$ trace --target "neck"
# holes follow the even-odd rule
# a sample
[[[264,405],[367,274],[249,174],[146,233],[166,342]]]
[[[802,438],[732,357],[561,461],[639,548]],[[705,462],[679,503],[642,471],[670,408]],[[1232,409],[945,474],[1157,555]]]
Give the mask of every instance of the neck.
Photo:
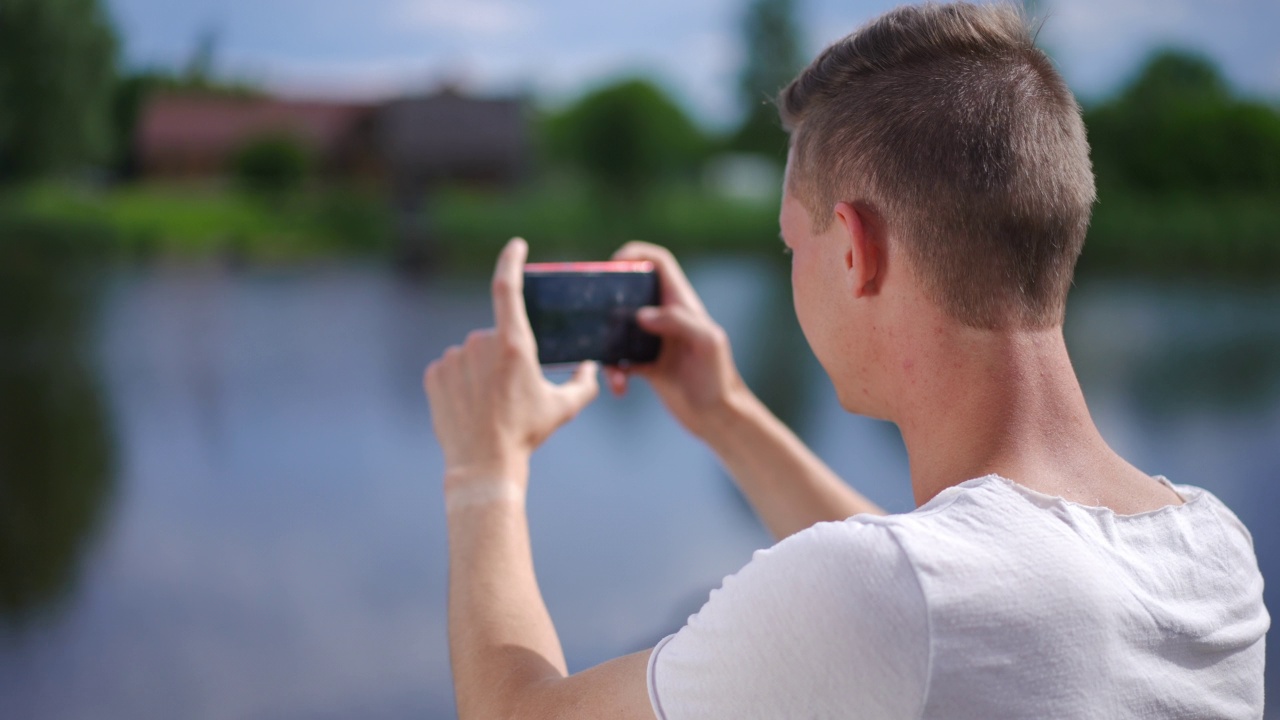
[[[1092,422],[1068,356],[1061,329],[1009,332],[984,331],[941,324],[929,329],[932,343],[928,345],[913,343],[914,347],[931,347],[927,354],[915,353],[899,358],[900,366],[911,368],[897,389],[894,414],[908,451],[914,493],[918,505],[926,502],[946,488],[972,478],[994,473],[1052,492],[1061,491],[1064,478],[1089,477],[1092,470],[1118,457],[1108,448]]]

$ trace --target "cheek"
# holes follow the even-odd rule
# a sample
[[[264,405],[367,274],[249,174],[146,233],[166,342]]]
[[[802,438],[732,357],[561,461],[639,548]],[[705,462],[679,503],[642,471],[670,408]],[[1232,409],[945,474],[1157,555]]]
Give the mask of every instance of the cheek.
[[[792,276],[793,298],[798,321],[810,346],[818,357],[820,361],[824,360],[825,339],[829,333],[827,312],[833,304],[829,287],[830,279],[824,276],[822,265],[812,253],[796,252],[792,259]]]
[[[793,302],[798,321],[807,338],[809,338],[808,319],[808,311],[809,305],[808,300],[810,291],[809,280],[804,276],[802,258],[797,254],[793,254],[791,261],[791,282],[793,293]]]

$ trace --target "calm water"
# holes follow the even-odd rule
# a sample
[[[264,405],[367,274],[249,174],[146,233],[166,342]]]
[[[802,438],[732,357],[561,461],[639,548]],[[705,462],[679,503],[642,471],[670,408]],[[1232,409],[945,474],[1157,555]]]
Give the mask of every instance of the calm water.
[[[446,566],[439,454],[419,384],[423,365],[490,317],[483,282],[410,282],[378,268],[353,267],[239,273],[215,267],[161,266],[98,277],[92,291],[48,278],[0,293],[0,679],[0,716],[7,718],[452,718],[445,626]],[[643,386],[623,400],[603,397],[535,456],[530,510],[538,575],[573,670],[647,646],[680,626],[717,583],[770,541],[709,453],[680,430]],[[1265,575],[1280,573],[1280,291],[1085,283],[1073,295],[1068,341],[1097,420],[1111,442],[1144,470],[1211,489],[1252,529]],[[692,267],[693,281],[730,334],[746,378],[833,467],[888,510],[910,510],[905,454],[893,427],[843,414],[793,323],[786,277],[759,264],[725,261]],[[1280,673],[1271,672],[1270,696],[1280,692]]]

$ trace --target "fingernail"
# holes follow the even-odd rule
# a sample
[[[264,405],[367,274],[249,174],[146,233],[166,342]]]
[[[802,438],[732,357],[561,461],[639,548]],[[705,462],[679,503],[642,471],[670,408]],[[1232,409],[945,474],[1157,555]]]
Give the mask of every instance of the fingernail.
[[[644,321],[646,322],[655,320],[658,317],[659,311],[656,307],[642,307],[637,312],[637,317],[640,321]]]

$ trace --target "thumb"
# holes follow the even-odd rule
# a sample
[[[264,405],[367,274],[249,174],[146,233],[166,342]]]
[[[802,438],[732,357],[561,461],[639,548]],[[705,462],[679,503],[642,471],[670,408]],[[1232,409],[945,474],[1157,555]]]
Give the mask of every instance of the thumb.
[[[598,396],[599,388],[597,377],[598,364],[592,360],[580,364],[570,379],[557,387],[557,391],[563,400],[566,408],[566,420],[573,417]]]

